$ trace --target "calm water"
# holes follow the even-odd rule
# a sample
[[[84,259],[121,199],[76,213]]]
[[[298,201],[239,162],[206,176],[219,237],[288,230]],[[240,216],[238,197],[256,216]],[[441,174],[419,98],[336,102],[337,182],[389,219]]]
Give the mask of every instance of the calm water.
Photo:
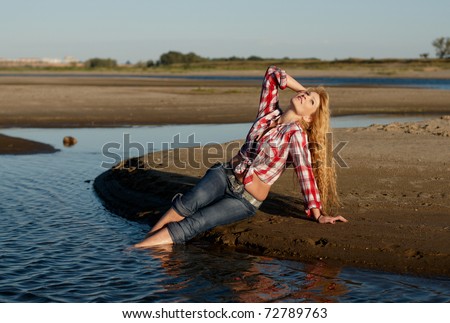
[[[0,232],[0,302],[265,302],[324,302],[450,302],[450,278],[425,278],[350,268],[333,267],[322,262],[303,263],[249,255],[205,244],[192,244],[157,250],[135,250],[128,247],[142,238],[149,229],[146,225],[128,221],[105,210],[92,189],[92,180],[105,169],[99,165],[108,160],[102,154],[102,146],[110,141],[123,142],[124,133],[129,133],[131,141],[143,143],[150,142],[172,142],[174,133],[180,133],[181,140],[187,141],[195,128],[196,140],[203,144],[211,141],[222,142],[245,136],[245,125],[201,125],[103,129],[4,129],[2,133],[47,142],[60,149],[59,153],[24,156],[0,156],[1,169],[0,174],[0,214],[2,221]],[[64,148],[60,142],[65,134],[78,137],[79,143],[71,148]]]
[[[320,85],[331,86],[381,86],[404,87],[411,87],[435,89],[450,90],[450,79],[430,78],[407,78],[385,77],[306,77],[298,76],[297,79],[301,79],[303,84],[310,86]],[[259,82],[262,80],[261,76],[222,76],[200,75],[147,75],[125,74],[31,74],[1,73],[0,77],[4,76],[39,77],[68,77],[75,78],[79,77],[100,78],[138,78],[143,79],[147,78],[160,79],[181,79],[221,81],[242,81]]]

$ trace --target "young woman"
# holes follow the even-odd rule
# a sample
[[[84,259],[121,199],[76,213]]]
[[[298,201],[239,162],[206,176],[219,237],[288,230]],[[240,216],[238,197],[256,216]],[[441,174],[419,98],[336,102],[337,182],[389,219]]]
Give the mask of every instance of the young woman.
[[[165,244],[184,243],[199,234],[216,226],[232,223],[252,216],[266,198],[272,185],[283,172],[288,164],[293,164],[304,196],[306,214],[320,223],[333,223],[337,221],[348,222],[343,216],[330,217],[323,212],[339,204],[336,189],[336,179],[332,161],[327,164],[326,134],[329,130],[329,98],[327,92],[322,87],[306,89],[283,70],[271,65],[266,72],[262,87],[258,114],[239,153],[227,163],[218,163],[210,168],[196,186],[184,194],[176,194],[172,201],[172,206],[147,235],[136,247],[148,247]],[[285,89],[286,87],[296,92],[290,101],[289,108],[283,113],[279,107],[278,89]]]

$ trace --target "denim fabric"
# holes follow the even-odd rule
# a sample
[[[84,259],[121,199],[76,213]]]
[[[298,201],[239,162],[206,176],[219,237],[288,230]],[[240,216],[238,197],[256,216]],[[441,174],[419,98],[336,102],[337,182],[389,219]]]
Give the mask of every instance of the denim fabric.
[[[188,241],[197,235],[214,227],[231,223],[245,219],[255,214],[257,208],[242,197],[242,193],[243,189],[239,191],[233,189],[227,176],[223,164],[217,163],[209,169],[197,185],[184,194],[177,194],[173,199],[172,206],[177,213],[185,218],[178,222],[172,222],[167,225],[168,230],[174,243],[178,244]]]

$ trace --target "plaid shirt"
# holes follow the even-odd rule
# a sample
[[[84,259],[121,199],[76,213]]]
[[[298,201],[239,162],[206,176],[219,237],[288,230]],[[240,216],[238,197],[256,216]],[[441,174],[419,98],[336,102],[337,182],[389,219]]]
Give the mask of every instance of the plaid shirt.
[[[262,86],[259,109],[256,120],[253,124],[247,136],[245,144],[241,148],[239,153],[242,160],[234,169],[235,173],[240,174],[247,172],[244,178],[244,184],[251,184],[255,173],[263,182],[271,185],[278,179],[285,169],[287,163],[293,162],[305,201],[306,214],[310,217],[310,208],[321,208],[320,196],[313,173],[307,135],[296,122],[285,124],[276,125],[276,121],[281,117],[282,112],[279,106],[278,88],[285,89],[287,84],[286,72],[272,65],[267,71]]]

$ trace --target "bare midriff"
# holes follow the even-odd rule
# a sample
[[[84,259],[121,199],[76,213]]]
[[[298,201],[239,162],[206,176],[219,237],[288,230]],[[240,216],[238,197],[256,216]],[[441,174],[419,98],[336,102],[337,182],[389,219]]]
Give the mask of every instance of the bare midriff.
[[[271,187],[269,184],[265,183],[255,174],[253,174],[253,178],[251,183],[245,185],[245,189],[254,197],[259,201],[263,201],[266,199]],[[238,155],[229,160],[233,168],[239,163],[241,159],[239,155]],[[242,174],[236,174],[235,172],[236,179],[243,183],[246,172]]]

